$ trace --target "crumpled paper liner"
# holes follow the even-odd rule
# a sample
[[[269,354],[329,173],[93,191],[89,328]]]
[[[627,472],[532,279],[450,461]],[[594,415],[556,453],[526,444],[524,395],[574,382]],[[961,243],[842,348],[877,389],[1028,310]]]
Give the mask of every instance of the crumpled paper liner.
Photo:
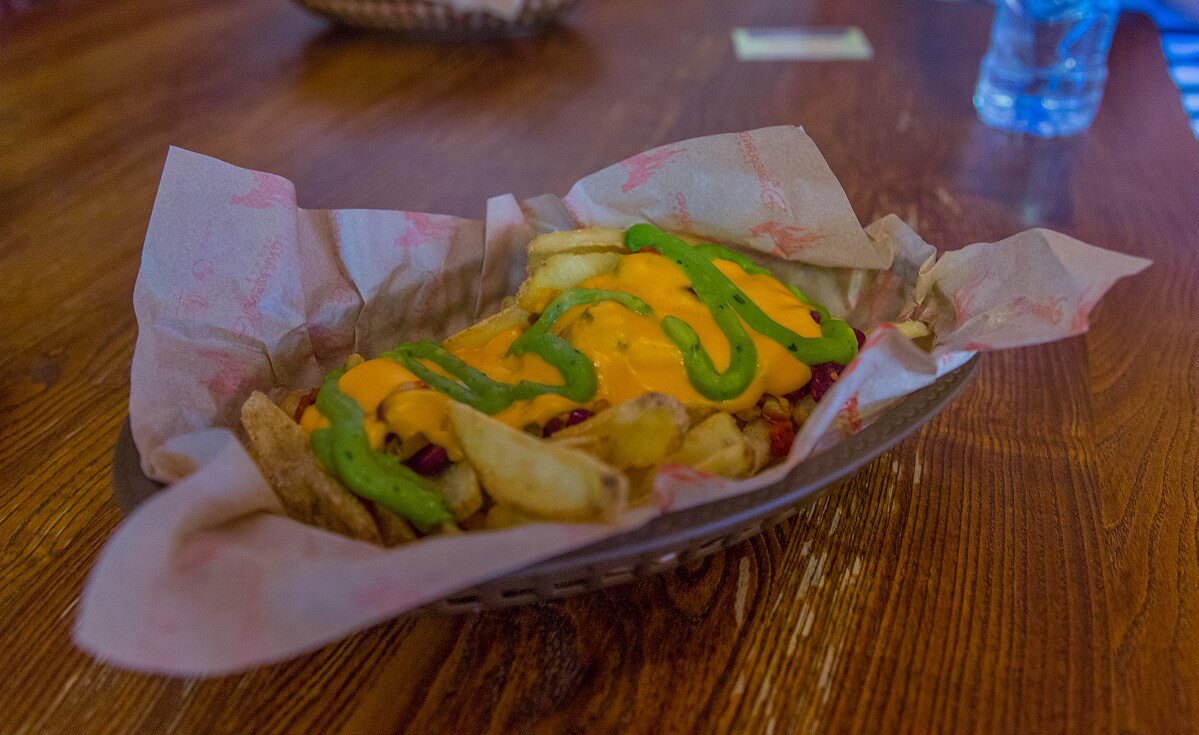
[[[101,658],[129,669],[190,676],[222,674],[288,658],[464,588],[639,525],[661,512],[719,499],[779,480],[801,459],[859,430],[895,399],[929,384],[979,351],[1032,344],[1082,333],[1094,304],[1116,280],[1146,268],[1148,261],[1099,249],[1047,230],[1032,230],[993,244],[974,245],[940,256],[894,215],[862,229],[836,179],[801,128],[776,127],[683,141],[640,154],[578,181],[565,197],[491,198],[484,223],[440,215],[384,211],[299,209],[291,182],[174,148],[168,156],[146,239],[134,300],[140,330],[132,365],[130,408],[133,431],[147,475],[173,484],[126,518],[106,545],[87,583],[75,632],[77,645]],[[641,221],[735,244],[861,328],[877,327],[799,434],[786,462],[752,479],[732,482],[683,467],[663,467],[651,505],[629,511],[612,525],[539,523],[513,529],[436,537],[390,551],[291,521],[232,432],[240,404],[253,389],[315,385],[352,350],[371,356],[402,341],[442,337],[493,311],[524,277],[524,246],[538,232],[581,226],[625,227]],[[886,324],[913,315],[934,325],[937,346],[927,354]]]

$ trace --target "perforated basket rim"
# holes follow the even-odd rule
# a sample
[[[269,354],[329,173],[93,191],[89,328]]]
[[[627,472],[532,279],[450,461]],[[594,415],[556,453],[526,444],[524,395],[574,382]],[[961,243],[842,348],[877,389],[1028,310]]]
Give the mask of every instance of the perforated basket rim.
[[[778,482],[761,489],[653,518],[645,525],[460,591],[421,609],[426,612],[476,612],[562,598],[651,576],[702,558],[758,534],[790,516],[922,427],[966,387],[982,358],[978,355],[929,385],[896,401],[860,432],[805,460]],[[126,514],[163,486],[144,476],[127,418],[113,449],[113,499]]]

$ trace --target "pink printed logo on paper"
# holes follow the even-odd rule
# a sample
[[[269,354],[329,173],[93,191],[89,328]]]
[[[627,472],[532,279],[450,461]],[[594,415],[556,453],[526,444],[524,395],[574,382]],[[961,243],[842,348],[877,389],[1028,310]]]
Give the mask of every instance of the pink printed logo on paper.
[[[847,437],[857,433],[862,429],[862,420],[859,408],[859,395],[855,392],[845,403],[838,415],[839,424],[842,435]]]
[[[750,229],[750,234],[759,237],[764,236],[769,238],[774,244],[775,253],[785,258],[791,258],[810,247],[813,243],[820,239],[821,235],[795,225],[785,225],[772,220],[758,224]]]
[[[955,314],[955,328],[961,327],[969,317],[972,310],[977,293],[983,282],[983,278],[981,274],[974,277],[955,290],[951,298]]]
[[[399,247],[408,248],[431,242],[446,240],[452,237],[457,228],[457,222],[451,218],[421,213],[410,213],[405,216],[409,226],[397,237],[395,242]]]
[[[179,310],[184,314],[191,316],[197,315],[206,311],[208,307],[208,303],[206,298],[200,295],[194,294],[184,296],[180,299],[179,306]]]
[[[1070,322],[1070,332],[1072,336],[1087,331],[1089,325],[1088,315],[1098,303],[1098,297],[1093,298],[1089,298],[1090,288],[1086,288],[1079,296],[1079,302]]]
[[[266,173],[254,171],[251,175],[253,179],[253,186],[247,193],[231,196],[230,204],[252,209],[266,209],[277,206],[290,207],[294,205],[294,200],[289,182],[281,177]]]
[[[634,156],[619,163],[626,173],[626,180],[620,189],[622,193],[629,193],[648,181],[654,173],[663,168],[668,160],[682,151],[682,149],[670,147],[664,147]]]
[[[208,281],[214,275],[215,269],[214,263],[210,260],[201,258],[192,262],[191,273],[196,280],[200,282]]]
[[[1049,325],[1056,325],[1062,321],[1065,298],[1048,298],[1043,301],[1034,301],[1024,296],[1019,296],[1008,305],[1014,316],[1028,316]]]
[[[242,317],[235,321],[233,326],[244,334],[250,335],[263,316],[259,306],[260,302],[265,295],[282,250],[282,245],[280,241],[276,240],[266,244],[262,254],[262,261],[255,275],[249,282],[249,288],[246,296],[241,305]]]
[[[678,224],[678,228],[683,231],[688,232],[692,231],[693,225],[688,209],[686,196],[681,192],[675,192],[674,196],[675,204],[673,213]]]
[[[759,150],[749,132],[741,132],[736,134],[737,140],[742,152],[742,161],[754,171],[759,183],[759,198],[762,205],[768,209],[786,211],[787,207],[779,182],[770,176]]]

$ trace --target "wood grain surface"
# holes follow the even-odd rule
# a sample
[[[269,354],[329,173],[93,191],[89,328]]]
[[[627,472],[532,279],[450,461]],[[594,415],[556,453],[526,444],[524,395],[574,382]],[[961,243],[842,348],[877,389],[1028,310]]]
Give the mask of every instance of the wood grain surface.
[[[1199,729],[1199,152],[1167,74],[1154,28],[1139,16],[1122,20],[1113,48],[1107,97],[1093,129],[1068,141],[1031,141],[991,131],[977,123],[969,101],[988,26],[989,7],[910,0],[861,2],[584,0],[563,26],[543,39],[451,46],[338,30],[280,0],[47,0],[0,23],[0,733],[865,732],[1179,732]],[[69,635],[84,577],[120,516],[110,497],[109,452],[125,414],[135,324],[129,302],[141,244],[167,145],[178,145],[293,179],[304,207],[382,207],[481,216],[487,195],[561,193],[578,177],[651,146],[688,137],[782,123],[803,124],[826,156],[863,222],[895,211],[933,242],[950,249],[1042,224],[1109,248],[1155,259],[1150,271],[1118,285],[1098,309],[1086,337],[988,357],[975,384],[935,422],[795,520],[692,567],[610,591],[503,613],[398,619],[294,661],[219,680],[177,680],[131,674],[97,663],[73,648]],[[737,63],[728,42],[732,25],[855,24],[863,27],[876,51],[870,62]]]

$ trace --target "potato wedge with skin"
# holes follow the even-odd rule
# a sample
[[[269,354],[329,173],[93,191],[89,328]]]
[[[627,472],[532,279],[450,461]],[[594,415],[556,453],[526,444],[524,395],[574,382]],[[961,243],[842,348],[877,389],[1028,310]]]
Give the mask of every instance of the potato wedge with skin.
[[[734,479],[748,477],[751,473],[753,458],[752,450],[746,445],[740,446],[731,446],[706,458],[694,466],[695,468],[713,475]]]
[[[378,526],[382,540],[383,545],[387,547],[393,547],[409,543],[418,539],[418,535],[413,526],[407,520],[390,510],[368,501],[363,501],[368,507]]]
[[[469,517],[482,508],[484,500],[476,473],[470,465],[465,462],[458,462],[450,466],[433,483],[435,488],[445,499],[456,520],[460,522]]]
[[[898,322],[894,324],[895,329],[908,338],[914,340],[931,335],[932,333],[930,328],[923,322],[912,320],[902,322]]]
[[[751,466],[748,474],[755,474],[767,465],[771,459],[771,437],[769,425],[765,419],[759,417],[748,423],[742,430],[743,437],[750,450],[751,458]]]
[[[337,480],[322,469],[312,451],[309,439],[299,425],[264,394],[256,391],[242,406],[241,419],[248,436],[251,450],[263,474],[280,500],[288,515],[302,522],[359,539],[378,544],[383,540],[374,518],[362,502]]]
[[[278,388],[271,392],[270,398],[287,416],[296,416],[302,399],[307,391],[296,389]]]
[[[657,466],[642,468],[628,468],[623,471],[629,481],[629,503],[630,507],[642,505],[652,497],[657,471]]]
[[[509,426],[464,404],[449,402],[450,424],[468,461],[477,474],[482,486],[496,503],[507,503],[541,518],[560,520],[591,520],[612,518],[628,505],[628,481],[619,471],[585,453],[552,444]]]
[[[915,344],[926,352],[930,351],[934,348],[936,340],[936,336],[928,325],[922,322],[913,320],[898,322],[894,324],[895,329],[902,334],[907,337]]]
[[[604,252],[621,254],[629,252],[624,244],[624,230],[611,228],[584,228],[546,233],[533,239],[527,247],[528,268],[530,272],[548,258],[559,254],[586,254]],[[709,241],[689,234],[674,232],[673,234],[691,245]]]
[[[716,408],[711,406],[699,404],[685,404],[688,420],[688,427],[693,428],[701,423],[717,412]]]
[[[519,326],[528,328],[530,313],[516,305],[512,304],[502,309],[498,312],[452,335],[444,340],[443,347],[450,351],[480,346],[487,343],[497,335],[509,329]]]
[[[692,466],[699,470],[726,477],[740,477],[749,473],[754,461],[754,452],[739,428],[734,417],[725,413],[715,413],[687,432],[680,450],[668,458],[668,462]]]
[[[620,255],[613,253],[591,253],[589,254],[577,254],[556,255],[547,259],[534,269],[519,289],[516,297],[518,306],[531,313],[540,313],[558,293],[596,275],[609,272],[615,269],[620,259]]]
[[[793,404],[791,416],[791,420],[796,427],[802,427],[814,411],[816,404],[813,398],[809,395],[798,400]]]
[[[585,228],[545,233],[533,239],[527,246],[528,271],[531,272],[548,258],[561,254],[620,253],[628,252],[623,241],[623,230],[608,228]]]
[[[497,503],[490,508],[485,515],[483,527],[492,530],[498,530],[538,521],[537,517],[515,506],[505,503]]]
[[[688,425],[687,411],[681,403],[672,397],[657,393],[649,393],[607,408],[581,423],[562,429],[551,436],[551,442],[583,451],[621,469],[650,467],[658,464],[679,448]]]

